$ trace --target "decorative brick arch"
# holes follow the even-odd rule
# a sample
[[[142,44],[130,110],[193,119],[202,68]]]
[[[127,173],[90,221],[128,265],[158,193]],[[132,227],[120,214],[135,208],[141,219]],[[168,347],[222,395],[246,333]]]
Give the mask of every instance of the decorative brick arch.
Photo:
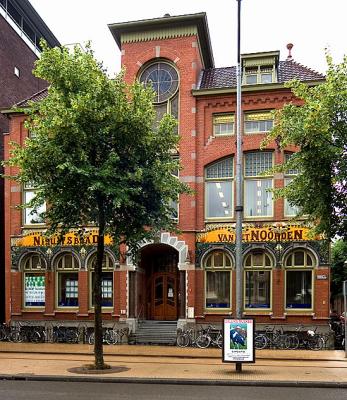
[[[165,232],[160,234],[160,242],[154,241],[142,241],[140,244],[140,248],[144,247],[151,244],[158,243],[165,244],[173,248],[178,251],[179,256],[178,263],[178,269],[181,270],[185,269],[188,251],[188,245],[186,245],[185,241],[180,240],[175,236],[171,236],[170,233]],[[126,260],[126,264],[129,269],[135,269],[136,267],[133,262],[132,256],[128,256]]]

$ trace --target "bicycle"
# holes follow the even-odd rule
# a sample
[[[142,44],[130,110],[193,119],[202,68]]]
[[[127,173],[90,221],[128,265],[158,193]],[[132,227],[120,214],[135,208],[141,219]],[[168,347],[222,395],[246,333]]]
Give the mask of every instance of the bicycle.
[[[114,345],[119,342],[119,335],[118,331],[113,328],[115,327],[111,328],[103,328],[103,335],[102,340],[103,338],[103,343],[110,345]],[[91,345],[93,345],[95,341],[95,332],[92,332],[89,337],[88,339],[88,343]]]
[[[259,350],[266,348],[287,349],[287,344],[286,339],[288,342],[288,335],[283,333],[283,327],[278,328],[280,329],[275,329],[275,326],[271,327],[266,325],[264,333],[260,333],[255,336],[254,343],[255,348]]]
[[[52,339],[54,343],[78,343],[79,339],[79,335],[77,329],[72,327],[66,327],[61,325],[57,325],[53,327],[53,330]]]
[[[206,329],[205,333],[200,334],[196,339],[196,343],[199,348],[206,348],[210,346],[211,344],[217,346],[218,348],[222,348],[223,346],[223,336],[221,332],[221,330],[217,330],[217,329],[210,325]]]
[[[292,346],[289,348],[293,350],[300,348],[301,347],[307,348],[311,350],[321,350],[324,346],[324,339],[320,334],[316,333],[317,328],[316,326],[314,330],[310,329],[306,331],[302,331],[305,326],[301,325],[297,328],[295,333],[291,334],[292,340]]]

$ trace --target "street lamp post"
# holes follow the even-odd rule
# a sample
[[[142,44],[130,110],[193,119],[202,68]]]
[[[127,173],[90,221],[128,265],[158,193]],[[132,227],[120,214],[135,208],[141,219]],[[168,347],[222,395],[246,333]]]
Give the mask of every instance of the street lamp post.
[[[240,49],[241,39],[241,0],[237,0],[238,4],[237,40],[237,105],[236,120],[237,124],[236,129],[236,199],[235,213],[236,215],[236,237],[235,244],[236,266],[236,318],[242,318],[242,297],[243,287],[242,280],[243,282],[242,265],[242,221],[243,217],[242,174],[242,147],[241,124],[241,53]],[[242,372],[242,362],[236,362],[236,372]]]

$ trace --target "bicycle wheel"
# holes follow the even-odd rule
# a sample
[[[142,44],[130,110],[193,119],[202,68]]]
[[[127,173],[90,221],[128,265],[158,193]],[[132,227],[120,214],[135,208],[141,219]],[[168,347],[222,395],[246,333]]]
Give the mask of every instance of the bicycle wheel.
[[[216,341],[217,347],[221,349],[223,346],[223,335],[221,334],[220,333],[217,337]]]
[[[119,342],[119,336],[117,332],[113,330],[107,330],[104,335],[105,342],[110,345],[114,345]]]
[[[7,335],[5,330],[4,328],[0,328],[0,341],[3,341],[7,339]]]
[[[89,336],[88,339],[88,343],[89,345],[93,345],[95,340],[95,336],[93,331]]]
[[[11,332],[9,336],[10,341],[15,343],[19,343],[23,342],[25,337],[24,336],[22,332],[18,330],[15,330]]]
[[[78,343],[79,337],[79,336],[76,330],[72,328],[73,329],[69,328],[71,329],[67,328],[65,334],[65,338],[66,342],[71,344],[72,343]]]
[[[38,331],[34,330],[30,331],[29,330],[28,337],[29,341],[34,343],[38,343],[42,341],[41,339],[41,335]]]
[[[254,342],[255,349],[260,350],[264,349],[267,345],[267,339],[265,335],[261,334],[260,334],[255,337]]]
[[[321,336],[318,336],[308,339],[308,348],[312,350],[321,350],[324,346],[324,341]]]
[[[178,335],[176,340],[177,346],[182,347],[187,347],[189,343],[189,338],[187,334],[181,334],[179,335]]]
[[[208,335],[202,334],[203,335],[199,335],[196,340],[196,345],[200,348],[206,348],[210,345],[211,341],[211,339]]]
[[[299,339],[296,335],[292,334],[293,335],[287,335],[285,339],[285,349],[291,350],[295,350],[298,349],[299,345]]]

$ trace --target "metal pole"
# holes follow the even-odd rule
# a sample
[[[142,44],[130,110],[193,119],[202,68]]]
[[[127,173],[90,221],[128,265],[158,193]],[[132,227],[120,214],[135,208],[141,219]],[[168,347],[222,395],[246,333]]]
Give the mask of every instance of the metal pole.
[[[347,280],[345,281],[343,281],[343,287],[344,305],[344,332],[345,336],[344,340],[345,352],[345,358],[347,358]],[[347,264],[346,261],[345,264]]]
[[[242,230],[243,208],[243,188],[242,165],[242,147],[241,124],[241,53],[240,49],[241,39],[241,0],[237,0],[238,4],[237,38],[237,102],[236,123],[237,121],[236,130],[237,128],[236,137],[236,204],[235,208],[236,220],[236,240],[235,244],[236,262],[236,317],[241,319],[243,308],[243,277],[242,254]],[[236,371],[241,373],[242,367],[242,363],[236,363]]]

